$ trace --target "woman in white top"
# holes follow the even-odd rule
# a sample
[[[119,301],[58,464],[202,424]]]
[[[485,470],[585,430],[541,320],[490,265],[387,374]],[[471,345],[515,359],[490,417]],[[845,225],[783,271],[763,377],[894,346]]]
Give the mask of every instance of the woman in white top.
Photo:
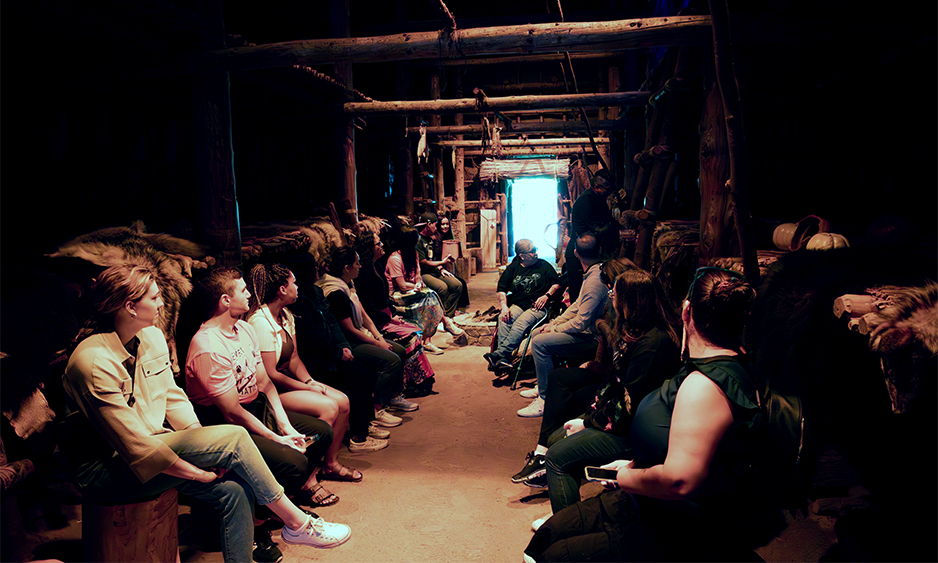
[[[295,327],[293,315],[287,307],[297,300],[296,279],[290,270],[279,264],[258,264],[251,269],[247,280],[250,297],[251,310],[247,313],[248,321],[255,329],[260,346],[262,360],[269,376],[276,386],[285,409],[314,416],[328,423],[334,429],[333,442],[324,457],[324,466],[320,476],[324,479],[358,482],[364,477],[360,471],[343,465],[338,460],[338,453],[341,448],[348,427],[349,411],[349,400],[344,393],[328,385],[315,381],[298,355],[295,344]]]

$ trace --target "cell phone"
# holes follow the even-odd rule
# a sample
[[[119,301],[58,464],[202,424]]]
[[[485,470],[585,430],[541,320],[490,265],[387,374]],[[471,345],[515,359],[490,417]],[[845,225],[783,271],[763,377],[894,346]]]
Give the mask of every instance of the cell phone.
[[[585,469],[585,473],[587,480],[594,481],[615,481],[617,478],[617,470],[605,469],[593,466],[587,466]]]
[[[309,446],[318,440],[319,436],[318,435],[314,435],[312,436],[305,436],[304,439],[304,446],[308,447]]]

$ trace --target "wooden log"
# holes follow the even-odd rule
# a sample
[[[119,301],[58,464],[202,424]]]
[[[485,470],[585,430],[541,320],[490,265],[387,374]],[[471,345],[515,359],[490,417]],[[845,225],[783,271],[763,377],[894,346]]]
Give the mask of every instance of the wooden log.
[[[100,505],[85,498],[82,504],[82,548],[84,561],[105,562],[164,562],[179,561],[178,542],[178,497],[176,489],[169,489],[155,499],[138,503],[115,505]]]
[[[589,138],[545,138],[543,139],[503,139],[501,142],[503,146],[508,147],[544,146],[567,145],[583,145],[591,143]],[[440,140],[431,143],[443,147],[482,147],[482,140]],[[607,137],[596,138],[596,142],[602,144],[608,144],[611,140]]]
[[[511,130],[502,131],[502,136],[533,133],[553,133],[574,134],[586,131],[587,124],[579,120],[557,121],[523,122],[513,122]],[[471,135],[480,135],[486,131],[484,125],[458,125],[454,126],[426,127],[427,135],[444,136],[464,134]],[[600,130],[613,131],[626,129],[628,124],[622,121],[601,120],[593,122],[593,126]],[[419,135],[419,127],[408,127],[406,131],[408,135]]]
[[[548,95],[538,96],[512,96],[497,98],[486,98],[484,104],[480,104],[475,97],[450,100],[393,101],[385,102],[355,102],[343,104],[343,112],[347,115],[408,115],[425,114],[482,113],[515,109],[558,109],[642,105],[646,104],[651,93],[638,91],[610,93]]]
[[[438,31],[399,34],[375,37],[334,39],[299,40],[195,53],[185,56],[181,67],[184,72],[198,75],[211,72],[289,67],[295,65],[313,66],[341,62],[357,63],[423,59],[461,59],[476,55],[517,53],[607,51],[614,49],[637,49],[655,46],[700,45],[708,42],[710,31],[710,18],[706,16],[680,16],[675,17],[622,20],[606,22],[552,23],[466,29],[458,30],[450,37],[442,37]],[[175,65],[168,65],[162,72],[177,72]]]
[[[749,206],[748,191],[750,187],[749,156],[741,115],[741,104],[737,79],[734,73],[727,6],[724,0],[707,0],[710,8],[717,78],[723,102],[727,139],[729,151],[730,176],[727,185],[746,278],[753,287],[757,287],[761,279]]]
[[[469,58],[454,60],[447,59],[441,60],[427,60],[421,61],[421,66],[458,66],[463,67],[470,66],[508,64],[527,64],[543,62],[562,62],[566,60],[566,56],[562,54],[544,54],[538,55],[503,56],[480,58]],[[586,60],[608,59],[622,57],[622,52],[611,51],[607,52],[583,53],[570,54],[571,59],[579,61]]]
[[[833,310],[835,317],[842,318],[845,314],[853,318],[858,318],[868,313],[878,311],[878,309],[874,304],[872,296],[866,295],[846,294],[834,299]]]
[[[511,147],[502,149],[501,156],[553,155],[558,156],[574,156],[579,155],[584,151],[582,147]],[[491,148],[485,151],[481,148],[477,149],[464,149],[464,156],[492,156]]]
[[[883,318],[877,312],[872,312],[860,316],[858,320],[858,333],[865,335],[869,335],[877,326],[883,322]]]
[[[732,217],[729,207],[729,199],[726,188],[726,182],[729,177],[723,104],[715,78],[708,87],[699,129],[700,133],[698,183],[701,195],[699,264],[709,264],[712,258],[730,256],[730,238],[732,234]]]
[[[465,152],[463,148],[456,148],[454,168],[454,184],[455,216],[451,218],[451,225],[454,236],[460,243],[460,248],[465,249],[467,244],[466,229],[465,198]],[[463,73],[459,72],[456,79],[456,95],[460,98],[463,94]],[[464,114],[456,114],[455,119],[456,126],[463,125]],[[456,141],[463,141],[463,135],[456,135]]]

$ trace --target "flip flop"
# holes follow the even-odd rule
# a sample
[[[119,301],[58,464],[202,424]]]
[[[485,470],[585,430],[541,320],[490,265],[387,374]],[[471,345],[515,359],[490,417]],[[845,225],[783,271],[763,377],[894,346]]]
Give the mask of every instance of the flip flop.
[[[339,502],[339,497],[326,489],[322,485],[317,483],[314,487],[310,489],[302,490],[294,499],[300,504],[316,507],[324,507],[331,506]]]
[[[325,468],[321,470],[319,475],[320,479],[325,480],[348,482],[361,482],[363,479],[363,474],[358,470],[342,465],[340,471],[336,472],[327,470]]]

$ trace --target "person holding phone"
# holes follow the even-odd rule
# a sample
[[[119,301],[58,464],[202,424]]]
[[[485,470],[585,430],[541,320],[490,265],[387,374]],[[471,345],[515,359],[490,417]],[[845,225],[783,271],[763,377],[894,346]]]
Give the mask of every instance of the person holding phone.
[[[632,449],[629,431],[637,404],[648,394],[659,388],[664,380],[678,369],[680,355],[677,336],[672,324],[671,306],[655,276],[631,264],[613,281],[611,301],[615,314],[611,327],[604,319],[598,322],[602,349],[612,351],[611,367],[594,360],[585,364],[585,368],[571,369],[552,374],[540,442],[549,445],[542,461],[553,514],[580,500],[580,483],[584,467],[600,465],[619,459],[632,457]],[[568,420],[560,431],[547,435],[569,411],[571,405],[581,404],[583,399],[576,399],[589,389],[591,399],[584,415]],[[526,477],[517,480],[530,484],[534,473],[529,471]],[[605,375],[597,387],[593,382],[599,374]]]
[[[441,256],[434,252],[434,242],[433,238],[437,233],[438,215],[434,212],[426,212],[420,216],[420,221],[414,226],[420,229],[416,249],[423,283],[439,295],[443,306],[444,312],[443,324],[446,331],[452,334],[454,344],[458,346],[464,346],[468,344],[468,339],[463,330],[454,323],[453,319],[456,315],[463,291],[463,283],[445,268],[456,261],[452,254]]]
[[[749,467],[760,434],[753,432],[761,408],[753,373],[742,346],[742,332],[755,292],[738,273],[716,268],[702,268],[696,273],[682,308],[684,366],[657,391],[649,394],[637,407],[629,432],[634,460],[616,460],[601,467],[616,470],[616,482],[621,490],[609,491],[558,511],[540,527],[524,551],[524,561],[601,560],[609,561],[704,560],[742,560],[752,549],[769,541],[777,531],[754,490],[754,483],[741,468]]]

